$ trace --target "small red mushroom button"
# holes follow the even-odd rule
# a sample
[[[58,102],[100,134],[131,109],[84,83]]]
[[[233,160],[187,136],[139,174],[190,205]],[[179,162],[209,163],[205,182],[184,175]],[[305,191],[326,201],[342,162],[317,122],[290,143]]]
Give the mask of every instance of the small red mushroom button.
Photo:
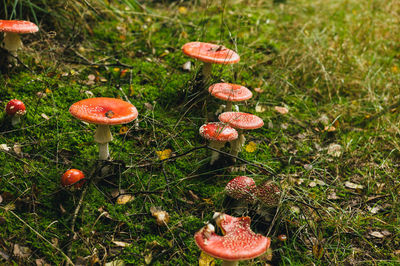
[[[20,121],[20,117],[26,114],[26,108],[23,102],[19,100],[15,99],[13,99],[8,102],[5,109],[6,114],[12,117],[12,124],[13,126],[17,125]]]
[[[64,173],[61,179],[61,182],[62,186],[67,187],[73,185],[74,185],[75,188],[81,188],[83,185],[85,181],[83,180],[85,177],[82,171],[81,171],[77,169],[70,169]]]

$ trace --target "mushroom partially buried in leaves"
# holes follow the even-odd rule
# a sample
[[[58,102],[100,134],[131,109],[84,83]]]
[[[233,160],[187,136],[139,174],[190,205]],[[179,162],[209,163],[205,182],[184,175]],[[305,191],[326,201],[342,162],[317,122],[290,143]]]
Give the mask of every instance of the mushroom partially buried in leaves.
[[[19,34],[32,33],[37,32],[39,29],[37,25],[33,23],[28,21],[14,20],[0,20],[0,32],[4,32],[4,38],[1,47],[8,51],[12,56],[17,56],[17,50],[23,46]],[[13,61],[12,57],[9,57],[9,62]]]
[[[225,143],[232,141],[238,138],[238,134],[235,129],[225,124],[218,122],[213,122],[202,125],[199,130],[200,135],[210,141],[210,147],[219,150],[224,147]],[[211,158],[210,162],[211,166],[219,157],[219,152],[213,150],[211,153]]]
[[[241,148],[245,142],[245,137],[243,131],[244,130],[256,129],[262,127],[264,124],[263,120],[257,116],[252,114],[240,112],[225,112],[219,115],[219,121],[226,123],[237,130],[239,134],[239,138],[231,143],[231,153],[233,156],[237,156],[241,149]]]
[[[75,103],[70,107],[69,112],[75,117],[86,122],[98,125],[94,138],[95,142],[97,142],[99,147],[99,160],[107,160],[109,156],[108,144],[112,139],[110,128],[110,125],[116,125],[128,123],[137,118],[138,114],[136,107],[129,103],[119,99],[100,97],[98,98],[89,98]]]
[[[211,95],[219,99],[223,100],[227,102],[226,106],[225,111],[232,111],[232,102],[238,102],[245,101],[251,98],[252,96],[252,92],[247,88],[243,86],[237,84],[225,83],[218,83],[211,85],[208,90]]]
[[[194,236],[197,246],[204,252],[213,257],[218,258],[223,260],[222,265],[228,266],[229,265],[238,265],[238,262],[242,260],[248,260],[259,256],[266,252],[267,248],[270,246],[270,239],[259,234],[254,233],[250,228],[250,223],[251,221],[249,217],[234,217],[226,214],[216,213],[214,216],[218,225],[225,236],[216,235],[214,226],[210,224],[207,225],[198,231]]]
[[[197,59],[205,63],[202,68],[202,71],[205,83],[209,81],[211,74],[212,68],[212,64],[233,64],[239,62],[240,56],[234,51],[227,48],[223,46],[210,43],[200,42],[191,42],[185,44],[182,48],[183,53],[190,57]]]

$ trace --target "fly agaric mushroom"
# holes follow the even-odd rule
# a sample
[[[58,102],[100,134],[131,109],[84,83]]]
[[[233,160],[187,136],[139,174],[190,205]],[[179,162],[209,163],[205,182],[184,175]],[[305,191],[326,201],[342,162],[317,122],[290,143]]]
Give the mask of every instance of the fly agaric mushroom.
[[[39,30],[37,25],[33,23],[28,21],[12,20],[0,20],[0,32],[4,32],[4,38],[1,47],[8,51],[12,56],[8,56],[9,58],[9,62],[12,62],[14,58],[12,57],[13,56],[16,57],[17,55],[17,50],[20,49],[23,45],[21,40],[19,34],[32,33],[36,32]]]
[[[85,182],[84,177],[85,179],[83,172],[77,169],[70,169],[64,173],[61,179],[61,185],[65,187],[70,186],[74,184],[74,187],[77,188],[81,188]]]
[[[210,147],[219,150],[224,147],[225,143],[232,141],[238,138],[238,134],[235,129],[225,124],[218,122],[213,122],[202,125],[199,130],[200,135],[210,141]],[[219,152],[213,150],[211,153],[211,158],[210,162],[211,166],[219,157]]]
[[[26,111],[26,108],[23,102],[19,100],[15,99],[13,99],[8,102],[5,109],[6,114],[12,117],[11,120],[13,126],[17,125],[20,121],[21,116],[25,115]]]
[[[228,196],[237,200],[244,200],[245,202],[252,203],[255,201],[254,192],[256,188],[256,186],[255,182],[252,178],[245,176],[238,176],[228,182],[225,188],[225,191]]]
[[[269,181],[264,183],[257,186],[254,194],[255,198],[259,200],[262,205],[269,207],[273,207],[278,205],[280,198],[280,194],[281,192],[277,185],[271,181]]]
[[[232,111],[232,102],[238,102],[247,100],[251,98],[252,97],[252,93],[250,90],[243,86],[235,84],[225,83],[217,83],[212,85],[211,85],[208,90],[209,90],[210,94],[219,99],[223,100],[227,102],[225,109],[225,111]]]
[[[250,217],[241,217],[237,218],[224,214],[217,213],[217,222],[224,234],[224,236],[217,235],[215,232],[215,228],[210,223],[198,231],[194,236],[197,246],[204,252],[213,257],[218,258],[223,260],[222,266],[233,266],[238,265],[238,261],[255,258],[265,253],[270,244],[270,239],[259,234],[254,233],[250,228]]]
[[[241,148],[245,142],[245,138],[243,130],[256,129],[262,127],[264,124],[263,120],[257,116],[252,114],[240,112],[226,112],[219,115],[219,121],[226,123],[237,130],[239,135],[238,140],[232,141],[231,146],[231,153],[233,156],[237,156],[241,149]]]
[[[138,114],[136,107],[129,103],[119,99],[100,97],[98,98],[89,98],[75,103],[70,107],[69,112],[75,117],[86,122],[98,125],[94,138],[95,142],[97,142],[99,147],[99,160],[108,160],[109,154],[108,143],[112,140],[112,136],[109,125],[116,125],[128,123],[137,118]]]
[[[234,51],[227,48],[223,46],[209,43],[201,42],[191,42],[185,44],[182,48],[183,53],[190,57],[197,59],[204,62],[202,69],[202,71],[205,83],[210,79],[212,67],[212,64],[233,64],[239,62],[240,56]]]

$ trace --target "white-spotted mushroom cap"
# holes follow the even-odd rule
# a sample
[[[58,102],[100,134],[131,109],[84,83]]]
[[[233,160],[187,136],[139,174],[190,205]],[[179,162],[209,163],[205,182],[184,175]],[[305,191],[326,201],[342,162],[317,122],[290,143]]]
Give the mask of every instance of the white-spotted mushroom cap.
[[[280,196],[281,191],[277,185],[271,181],[263,183],[257,186],[255,190],[255,198],[260,201],[263,205],[270,207],[273,207],[278,205],[279,204]]]
[[[258,257],[264,253],[270,245],[270,239],[259,234],[254,233],[250,228],[250,217],[241,217],[237,218],[224,214],[222,214],[223,223],[225,234],[224,236],[217,235],[213,230],[210,230],[208,226],[206,226],[199,230],[195,235],[195,242],[202,251],[213,257],[229,261],[233,261],[246,260]]]
[[[33,23],[28,21],[14,20],[0,20],[0,32],[8,32],[20,34],[25,33],[33,33],[38,31],[39,29],[37,25]]]
[[[247,100],[251,98],[252,96],[252,92],[247,88],[243,86],[237,84],[225,83],[217,83],[210,86],[209,89],[210,94],[219,99],[232,102],[238,102]]]
[[[214,141],[227,142],[234,140],[238,138],[238,134],[237,131],[233,128],[225,124],[218,122],[213,122],[202,125],[199,130],[200,135],[208,140]]]
[[[226,194],[232,198],[239,200],[243,200],[247,202],[254,202],[255,198],[254,197],[254,191],[256,188],[255,182],[252,178],[245,176],[238,176],[233,179],[226,184],[225,190]]]
[[[90,123],[101,125],[113,125],[129,123],[133,120],[138,116],[138,112],[135,106],[132,105],[132,104],[122,100],[113,98],[98,97],[100,98],[91,98],[79,101],[75,103],[70,107],[69,112],[75,117],[83,121]]]
[[[257,116],[252,114],[241,112],[225,112],[219,115],[219,120],[222,122],[229,124],[231,127],[239,129],[256,129],[262,127],[264,124],[263,120]]]
[[[233,64],[239,62],[240,56],[234,51],[227,48],[223,46],[209,43],[201,42],[191,42],[185,44],[182,48],[183,53],[190,57],[194,58],[207,63],[220,64]]]

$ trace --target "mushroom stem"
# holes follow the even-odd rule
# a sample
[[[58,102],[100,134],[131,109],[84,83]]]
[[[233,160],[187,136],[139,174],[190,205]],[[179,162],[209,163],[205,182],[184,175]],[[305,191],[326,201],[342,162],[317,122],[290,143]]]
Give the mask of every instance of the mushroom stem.
[[[232,111],[232,102],[231,101],[227,101],[226,107],[225,108],[225,112],[228,112]]]
[[[206,63],[206,61],[203,65],[202,69],[203,79],[204,77],[204,82],[206,85],[209,81],[211,76],[212,68],[212,64],[210,63]]]
[[[18,56],[17,55],[17,50],[23,47],[22,42],[20,38],[19,34],[7,32],[5,32],[4,34],[3,45],[2,43],[3,48],[7,50],[11,55],[8,56],[8,61],[11,62],[16,61],[14,57]]]
[[[243,130],[239,129],[237,129],[239,135],[237,139],[231,142],[231,150],[230,154],[237,157],[239,152],[241,151],[242,147],[244,144],[246,139],[245,138],[244,133],[243,135]],[[235,157],[234,160],[235,162]]]
[[[15,126],[20,123],[21,119],[20,118],[21,116],[17,114],[13,115],[15,116],[12,116],[11,120],[12,126]]]
[[[96,130],[94,138],[95,142],[97,142],[99,147],[99,159],[102,160],[107,160],[109,156],[108,142],[112,141],[112,136],[109,125],[98,125],[97,129]]]
[[[222,266],[235,266],[239,265],[238,262],[239,261],[228,261],[224,260],[221,265]]]
[[[219,150],[225,146],[225,142],[217,141],[212,141],[211,139],[209,147],[214,148],[214,149]],[[210,165],[213,165],[215,161],[219,158],[219,152],[212,150],[211,155]]]

